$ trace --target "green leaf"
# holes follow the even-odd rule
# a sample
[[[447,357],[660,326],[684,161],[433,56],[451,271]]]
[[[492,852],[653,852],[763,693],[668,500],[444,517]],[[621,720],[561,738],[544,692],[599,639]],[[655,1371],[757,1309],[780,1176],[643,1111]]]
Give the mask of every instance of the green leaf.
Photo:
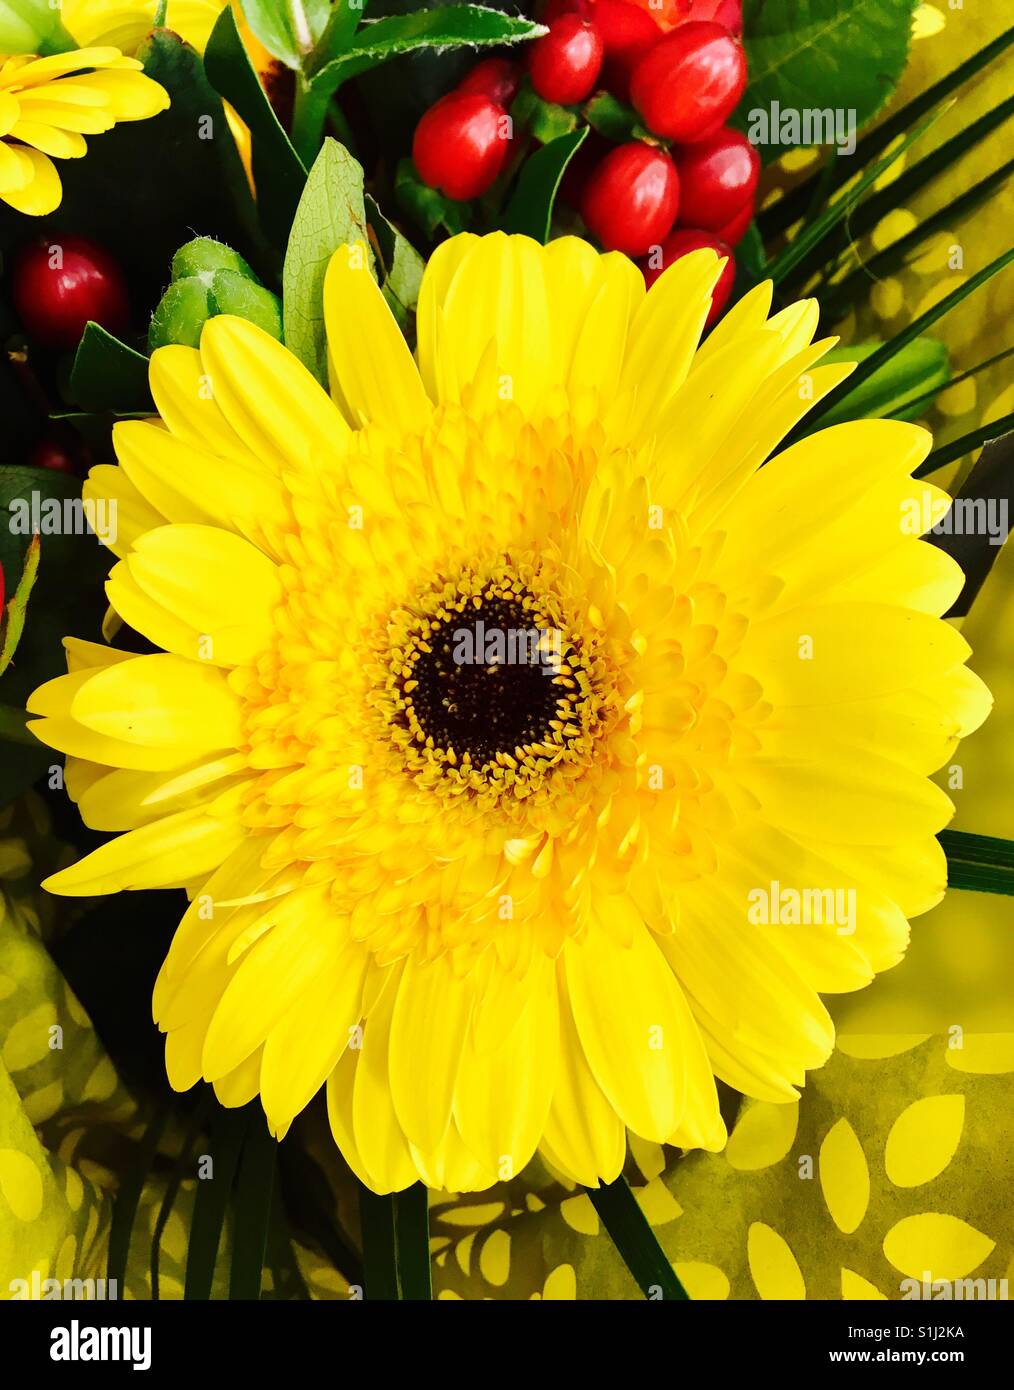
[[[425,263],[413,246],[383,214],[376,202],[369,194],[365,196],[365,210],[369,228],[373,235],[382,291],[403,332],[409,328],[417,304]]]
[[[939,390],[949,379],[948,353],[945,343],[927,336],[909,343],[879,370],[844,397],[836,408],[823,418],[822,427],[848,419],[893,417],[903,419],[918,419],[918,412],[910,414],[906,407],[919,399],[929,389]],[[863,362],[880,350],[882,343],[835,346],[821,360],[821,365],[852,361]]]
[[[31,538],[25,557],[22,572],[15,591],[6,606],[6,623],[0,613],[0,676],[7,669],[13,658],[24,629],[28,601],[37,577],[41,550],[41,541],[38,534],[34,534]]]
[[[276,246],[283,246],[306,179],[306,170],[277,118],[242,42],[231,6],[226,6],[215,25],[205,51],[204,60],[209,79],[220,94],[229,101],[251,130],[253,175],[258,192],[257,207],[266,234]]]
[[[545,27],[525,18],[507,15],[497,10],[467,4],[438,9],[421,9],[406,15],[392,16],[363,24],[345,51],[327,60],[312,73],[311,84],[331,93],[342,83],[396,56],[426,48],[444,50],[457,47],[477,47],[524,42],[547,32]]]
[[[1014,841],[995,837],[977,835],[965,832],[945,830],[937,835],[947,855],[948,887],[1014,896]]]
[[[854,113],[858,125],[864,124],[881,109],[898,83],[907,59],[915,0],[746,0],[743,7],[744,39],[749,68],[749,82],[739,107],[739,118],[749,132],[752,113],[762,111],[770,117],[773,102],[783,111],[827,111]],[[777,143],[760,144],[759,151],[766,163],[780,156],[787,146]]]
[[[631,1274],[647,1299],[688,1300],[687,1295],[626,1180],[621,1176],[612,1183],[586,1190],[609,1235]]]
[[[575,109],[544,100],[535,93],[529,82],[524,81],[511,107],[511,116],[516,126],[527,131],[542,145],[546,145],[570,133],[578,127],[579,117]]]
[[[620,143],[643,137],[647,134],[635,109],[621,101],[610,93],[602,91],[593,95],[582,108],[582,113],[590,126],[612,142]]]
[[[947,553],[957,563],[965,577],[961,592],[943,617],[965,617],[997,561],[1009,533],[1009,516],[1014,505],[1014,432],[1002,432],[1014,430],[1014,415],[1009,415],[985,428],[981,433],[990,437],[968,444],[968,438],[953,442],[962,449],[954,457],[981,443],[984,447],[962,482],[946,515],[929,530],[924,539]],[[929,459],[918,472],[929,471],[938,466]]]
[[[278,1143],[268,1130],[266,1122],[258,1107],[252,1119],[242,1153],[236,1191],[234,1214],[232,1256],[229,1287],[229,1300],[259,1300],[266,1256],[277,1161]]]
[[[72,401],[88,412],[106,411],[131,412],[143,409],[154,409],[148,382],[148,358],[131,348],[94,322],[88,322],[76,353],[70,375],[69,391]]]
[[[289,67],[299,70],[327,26],[330,15],[330,0],[241,0],[243,15],[255,37],[276,58]]]
[[[34,54],[43,55],[72,50],[78,46],[63,27],[60,20],[60,7],[49,0],[0,0],[0,50],[6,55]]]
[[[525,162],[515,190],[504,215],[503,227],[507,232],[525,234],[544,244],[549,240],[554,204],[562,179],[571,160],[587,136],[587,127],[583,127],[542,146]]]
[[[327,138],[310,173],[292,223],[283,270],[284,341],[323,385],[327,385],[327,355],[323,311],[323,284],[328,262],[339,245],[361,241],[369,245],[364,199],[362,166],[337,141]]]
[[[850,179],[857,171],[879,155],[897,138],[1005,51],[1014,41],[1014,27],[1012,27],[880,123],[860,139],[853,157],[838,161],[826,191],[832,192]],[[826,175],[822,168],[787,192],[785,196],[757,215],[765,240],[789,228],[811,206],[818,187]]]
[[[939,319],[1001,271],[1014,260],[1014,247],[994,261],[913,321],[904,329],[861,363],[851,377],[826,396],[806,418],[805,422],[785,443],[813,432],[818,423],[834,411],[845,397],[851,394],[864,382],[872,377],[909,344],[927,332]]]
[[[471,221],[473,206],[471,202],[452,200],[422,182],[410,157],[399,161],[395,179],[395,198],[407,215],[431,240],[441,228],[454,235],[467,229]]]
[[[186,1300],[206,1300],[210,1298],[223,1227],[244,1142],[254,1109],[248,1106],[240,1109],[216,1108],[212,1113],[209,1141],[209,1151],[213,1166],[209,1175],[198,1181],[190,1229],[186,1264],[184,1296]]]
[[[944,387],[954,387],[969,379],[973,378],[1002,360],[1014,355],[1014,345],[986,359],[940,385],[930,387],[926,392],[915,399],[906,402],[906,419],[918,419],[932,404],[936,397]]]

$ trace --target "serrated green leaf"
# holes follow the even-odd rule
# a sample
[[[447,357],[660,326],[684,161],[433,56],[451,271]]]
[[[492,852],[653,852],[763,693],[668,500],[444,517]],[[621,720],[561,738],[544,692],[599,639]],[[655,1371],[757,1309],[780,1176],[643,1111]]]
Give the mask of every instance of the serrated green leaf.
[[[744,43],[749,67],[749,81],[736,118],[748,130],[751,112],[761,109],[770,116],[774,102],[783,110],[853,112],[859,126],[880,111],[899,81],[907,59],[915,0],[743,0]],[[780,156],[787,146],[769,143],[759,145],[759,152],[766,163]]]
[[[148,359],[93,322],[88,322],[76,353],[70,375],[69,389],[72,401],[88,412],[111,411],[121,413],[154,408],[148,383]]]
[[[1014,41],[1014,27],[1012,27],[885,119],[860,139],[853,156],[839,162],[830,179],[827,190],[830,194],[846,182],[860,169],[884,152],[893,141],[910,129],[925,115],[1001,55]],[[768,239],[786,230],[811,206],[818,186],[826,173],[822,168],[787,192],[785,196],[757,215],[763,236]]]
[[[528,235],[543,244],[549,239],[555,201],[562,179],[571,160],[587,136],[587,127],[582,127],[543,146],[526,161],[503,219],[504,231]]]
[[[327,264],[339,245],[361,241],[369,245],[364,199],[362,167],[339,142],[327,138],[310,173],[292,223],[283,270],[284,341],[325,387],[327,383],[327,355],[323,311],[323,285]]]
[[[232,7],[226,6],[215,25],[205,51],[204,61],[209,79],[221,96],[230,102],[251,131],[253,175],[258,192],[257,206],[264,232],[277,247],[283,246],[306,179],[306,170],[278,120],[240,37]]]
[[[334,92],[340,84],[396,56],[422,49],[447,49],[457,47],[479,47],[523,42],[547,32],[545,27],[525,18],[507,15],[500,11],[466,4],[431,10],[421,9],[406,15],[392,16],[363,24],[345,51],[331,58],[312,73],[311,85],[327,92]]]

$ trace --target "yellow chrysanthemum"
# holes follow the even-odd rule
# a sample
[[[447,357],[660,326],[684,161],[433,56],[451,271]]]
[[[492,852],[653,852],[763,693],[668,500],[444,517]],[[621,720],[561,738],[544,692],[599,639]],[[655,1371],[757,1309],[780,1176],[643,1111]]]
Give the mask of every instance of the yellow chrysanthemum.
[[[107,132],[118,122],[141,120],[156,115],[170,104],[165,88],[143,74],[140,63],[112,47],[93,47],[43,57],[0,55],[0,198],[21,213],[39,216],[52,212],[61,202],[62,185],[53,160],[80,158],[88,152],[85,136]]]
[[[124,51],[133,51],[151,31],[158,8],[158,0],[61,0],[61,22],[79,45],[112,44]],[[169,0],[164,26],[173,31],[199,51],[203,52],[213,28],[228,0]]]
[[[849,370],[818,366],[817,305],[805,301],[769,318],[770,286],[753,290],[697,349],[719,263],[709,250],[681,259],[647,296],[635,266],[568,237],[546,246],[502,235],[454,237],[434,254],[422,282],[415,361],[356,247],[335,254],[325,283],[331,398],[284,347],[236,317],[209,320],[199,350],[168,346],[152,356],[151,384],[162,422],[117,424],[118,465],[93,468],[86,493],[118,502],[119,534],[107,595],[118,614],[163,651],[141,656],[68,640],[70,671],[31,698],[37,735],[69,756],[68,784],[89,826],[126,831],[47,883],[70,896],[182,884],[193,897],[154,990],[173,1086],[208,1079],[226,1106],[260,1098],[278,1136],[325,1081],[335,1141],[370,1187],[482,1189],[541,1151],[562,1172],[589,1185],[618,1175],[627,1135],[717,1150],[725,1140],[713,1076],[763,1100],[784,1101],[829,1054],[834,1030],[818,992],[855,990],[903,956],[911,917],[943,894],[946,864],[935,837],[953,807],[927,776],[989,708],[960,633],[940,619],[963,583],[957,565],[905,522],[942,495],[910,477],[930,443],[922,429],[890,420],[836,425],[763,462],[800,417]],[[758,922],[752,895],[775,888],[854,891],[854,922]],[[483,635],[536,632],[538,644],[491,655]]]

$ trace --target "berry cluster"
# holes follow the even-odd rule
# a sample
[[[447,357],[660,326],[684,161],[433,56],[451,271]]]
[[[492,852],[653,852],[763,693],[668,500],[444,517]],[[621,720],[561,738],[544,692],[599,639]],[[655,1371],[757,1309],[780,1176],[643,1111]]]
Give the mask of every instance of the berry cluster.
[[[611,146],[594,131],[568,172],[562,195],[579,211],[589,231],[605,249],[621,251],[640,261],[648,287],[673,262],[697,247],[711,247],[729,259],[713,298],[711,321],[720,314],[731,290],[735,271],[732,249],[746,232],[753,216],[760,161],[747,137],[725,125],[743,93],[747,77],[739,0],[548,0],[542,17],[549,31],[529,46],[525,68],[531,88],[542,101],[573,108],[601,90],[630,105],[637,136]],[[458,87],[425,112],[414,133],[413,156],[419,178],[451,199],[472,199],[488,192],[507,166],[514,131],[509,110],[526,75],[520,64],[503,57],[481,61]]]

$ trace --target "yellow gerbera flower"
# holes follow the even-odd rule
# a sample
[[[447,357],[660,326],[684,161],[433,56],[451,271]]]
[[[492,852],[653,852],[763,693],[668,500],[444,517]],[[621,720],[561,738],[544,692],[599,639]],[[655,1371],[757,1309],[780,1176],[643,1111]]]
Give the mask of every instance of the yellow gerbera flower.
[[[170,104],[165,89],[141,72],[141,63],[112,47],[93,47],[42,57],[30,55],[0,56],[0,198],[21,213],[39,216],[52,212],[61,202],[62,186],[53,159],[77,159],[88,152],[85,137],[110,130],[117,122],[141,120],[156,115]]]
[[[278,342],[236,317],[210,319],[198,349],[167,347],[152,356],[150,381],[162,422],[116,425],[118,465],[93,468],[86,494],[118,503],[119,532],[107,596],[124,620],[163,650],[140,656],[68,639],[70,673],[38,689],[30,703],[37,735],[69,756],[67,782],[89,826],[125,832],[47,882],[69,896],[182,884],[193,897],[156,984],[154,1003],[176,1089],[209,1079],[226,1106],[259,1096],[279,1137],[325,1081],[334,1138],[370,1187],[480,1189],[520,1169],[537,1149],[579,1183],[616,1178],[627,1135],[717,1150],[725,1140],[714,1076],[761,1100],[786,1101],[832,1049],[833,1027],[818,992],[855,990],[903,956],[911,917],[943,895],[946,863],[935,837],[953,807],[927,777],[989,708],[960,633],[939,619],[963,584],[956,563],[913,533],[941,493],[910,477],[930,444],[923,429],[890,420],[836,425],[763,462],[800,417],[849,370],[818,366],[817,305],[801,302],[769,318],[770,285],[753,290],[697,349],[720,262],[702,250],[670,267],[648,296],[633,264],[568,237],[546,246],[499,234],[455,237],[434,253],[422,282],[415,361],[355,245],[335,253],[324,286],[332,396]],[[804,925],[757,909],[788,891],[852,902],[849,921],[827,912]]]

